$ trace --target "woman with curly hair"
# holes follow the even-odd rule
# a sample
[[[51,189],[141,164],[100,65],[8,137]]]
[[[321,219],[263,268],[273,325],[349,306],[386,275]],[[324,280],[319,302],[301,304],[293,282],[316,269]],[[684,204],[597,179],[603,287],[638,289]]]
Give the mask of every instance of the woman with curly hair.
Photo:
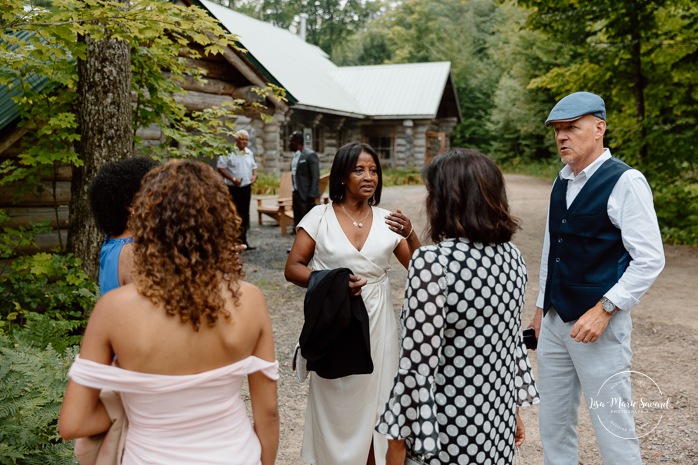
[[[59,420],[59,432],[65,440],[102,433],[110,427],[111,421],[99,397],[100,389],[111,389],[121,394],[129,424],[122,464],[274,464],[278,445],[278,415],[276,381],[278,377],[270,319],[264,298],[259,289],[244,280],[237,247],[240,222],[222,179],[207,165],[191,161],[173,160],[149,172],[134,202],[130,224],[135,237],[133,282],[104,295],[95,306],[87,327],[80,352],[70,370],[70,378]],[[239,393],[245,376],[248,380],[254,427],[250,421]],[[111,366],[115,356],[119,366]]]
[[[131,282],[133,237],[128,225],[131,205],[140,188],[143,177],[152,169],[158,165],[156,161],[146,157],[134,157],[109,163],[100,169],[92,182],[89,193],[90,207],[97,226],[106,237],[101,248],[100,255],[99,283],[101,295],[113,289]]]

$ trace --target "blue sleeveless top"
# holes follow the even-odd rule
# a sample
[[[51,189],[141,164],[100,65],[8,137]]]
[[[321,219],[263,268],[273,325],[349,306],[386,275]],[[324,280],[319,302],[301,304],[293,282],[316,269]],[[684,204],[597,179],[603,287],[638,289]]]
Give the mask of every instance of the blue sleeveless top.
[[[111,290],[120,287],[118,275],[119,256],[124,245],[135,241],[133,237],[111,239],[107,237],[104,242],[101,249],[100,257],[99,283],[101,296]]]

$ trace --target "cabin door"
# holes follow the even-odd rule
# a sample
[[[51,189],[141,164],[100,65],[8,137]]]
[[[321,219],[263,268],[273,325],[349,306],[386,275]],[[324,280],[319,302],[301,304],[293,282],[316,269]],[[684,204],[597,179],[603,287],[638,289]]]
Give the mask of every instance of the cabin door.
[[[426,142],[425,165],[430,163],[433,158],[438,155],[445,153],[446,147],[446,136],[445,132],[426,132]]]

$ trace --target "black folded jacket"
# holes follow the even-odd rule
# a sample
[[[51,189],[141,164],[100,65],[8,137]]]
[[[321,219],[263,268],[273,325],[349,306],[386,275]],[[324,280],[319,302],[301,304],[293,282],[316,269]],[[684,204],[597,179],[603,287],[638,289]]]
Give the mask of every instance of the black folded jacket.
[[[311,273],[304,303],[304,311],[305,319],[299,340],[302,355],[307,361],[307,369],[326,379],[334,379],[350,375],[373,373],[373,365],[371,357],[368,314],[362,298],[350,296],[348,285],[351,270],[347,268],[338,269],[314,271]]]

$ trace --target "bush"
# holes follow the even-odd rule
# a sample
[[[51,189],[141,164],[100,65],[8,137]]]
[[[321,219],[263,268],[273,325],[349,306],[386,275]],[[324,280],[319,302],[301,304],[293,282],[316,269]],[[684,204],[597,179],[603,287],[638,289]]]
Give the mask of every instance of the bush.
[[[255,195],[276,195],[278,192],[280,182],[279,178],[270,174],[262,173],[258,172],[258,176],[256,182],[252,186],[252,193]]]
[[[406,185],[418,185],[422,184],[421,171],[416,168],[401,168],[397,169],[387,169],[383,170],[383,187]]]
[[[97,284],[89,280],[80,267],[81,261],[72,255],[40,253],[31,256],[23,256],[6,262],[0,273],[0,464],[75,464],[72,442],[63,442],[57,434],[57,421],[66,386],[68,369],[74,358],[87,318],[99,295]],[[0,234],[0,255],[4,258],[13,256],[17,246],[32,246],[36,227],[31,230],[5,228]],[[5,218],[0,210],[0,222]]]
[[[70,333],[65,340],[46,340],[56,347],[70,345],[78,342],[79,335],[86,324],[89,313],[99,297],[98,285],[90,280],[81,268],[81,260],[70,254],[65,255],[44,253],[39,253],[32,256],[25,256],[15,259],[11,266],[11,271],[0,277],[0,301],[4,303],[0,308],[0,332],[11,333],[25,326],[31,313],[42,314],[62,326],[60,331],[70,328]]]
[[[663,238],[666,243],[693,245],[698,244],[698,185],[690,184],[675,180],[674,182],[654,182],[652,187],[654,196],[655,206]]]
[[[73,442],[63,442],[57,434],[57,420],[64,394],[67,380],[67,372],[77,352],[77,347],[57,352],[51,344],[43,348],[45,341],[42,333],[46,327],[54,323],[46,315],[35,315],[28,320],[25,330],[17,331],[13,336],[0,335],[0,465],[11,464],[75,464],[72,454]]]

